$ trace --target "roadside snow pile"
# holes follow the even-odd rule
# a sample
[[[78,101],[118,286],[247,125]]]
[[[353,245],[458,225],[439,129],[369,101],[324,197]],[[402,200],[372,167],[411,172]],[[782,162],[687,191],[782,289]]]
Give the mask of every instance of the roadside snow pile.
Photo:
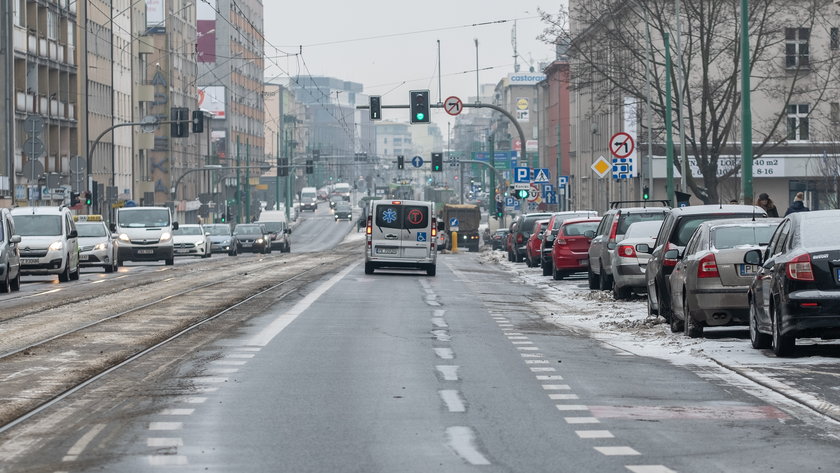
[[[484,251],[483,249],[480,253],[478,258],[481,263],[499,263],[507,260],[507,254],[499,250],[490,250]]]

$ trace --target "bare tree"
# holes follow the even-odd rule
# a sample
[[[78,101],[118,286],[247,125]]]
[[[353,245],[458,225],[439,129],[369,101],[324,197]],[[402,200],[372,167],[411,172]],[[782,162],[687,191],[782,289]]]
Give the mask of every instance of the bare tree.
[[[655,142],[663,143],[665,107],[665,78],[672,82],[672,103],[676,105],[677,79],[676,66],[666,71],[663,41],[665,33],[671,34],[673,63],[680,62],[685,71],[683,117],[675,106],[671,125],[676,132],[680,118],[685,123],[687,155],[696,163],[699,175],[687,175],[688,185],[695,196],[707,203],[719,202],[719,182],[739,174],[740,165],[720,167],[719,158],[740,154],[740,0],[682,0],[682,56],[673,50],[675,31],[674,0],[570,0],[570,10],[555,14],[540,12],[546,27],[540,39],[550,43],[569,42],[574,87],[592,93],[595,100],[591,114],[601,113],[600,107],[616,109],[626,95],[646,100],[645,63],[652,59],[652,104],[659,123],[650,124],[656,135]],[[825,15],[832,9],[832,0],[750,0],[749,24],[752,103],[770,104],[772,113],[753,113],[753,160],[793,138],[790,128],[799,122],[788,122],[788,105],[809,103],[806,117],[815,112],[829,97],[838,95],[838,50],[826,47],[814,52],[810,49],[812,32],[819,32],[822,38],[829,38],[833,20]],[[648,55],[648,28],[652,39],[652,54]],[[682,169],[678,154],[674,165]]]

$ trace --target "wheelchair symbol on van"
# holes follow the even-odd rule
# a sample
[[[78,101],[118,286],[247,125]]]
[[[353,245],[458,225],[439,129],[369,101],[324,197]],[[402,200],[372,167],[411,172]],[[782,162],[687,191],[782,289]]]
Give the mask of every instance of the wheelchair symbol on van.
[[[417,235],[416,240],[419,242],[426,242],[427,240],[427,232],[417,232]]]

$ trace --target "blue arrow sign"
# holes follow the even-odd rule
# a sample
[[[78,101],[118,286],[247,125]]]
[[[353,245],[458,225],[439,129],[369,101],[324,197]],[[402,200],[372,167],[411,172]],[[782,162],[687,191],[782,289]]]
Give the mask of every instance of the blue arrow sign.
[[[555,193],[554,186],[550,184],[543,184],[542,187],[542,197],[545,198],[549,195]]]
[[[552,205],[556,205],[557,203],[557,194],[553,192],[551,193],[546,194],[545,199],[546,204]]]
[[[460,226],[459,225],[459,221],[457,218],[453,217],[451,219],[450,217],[449,223],[450,227]]]
[[[421,156],[414,156],[411,161],[413,166],[417,168],[422,167],[424,163],[424,161]]]

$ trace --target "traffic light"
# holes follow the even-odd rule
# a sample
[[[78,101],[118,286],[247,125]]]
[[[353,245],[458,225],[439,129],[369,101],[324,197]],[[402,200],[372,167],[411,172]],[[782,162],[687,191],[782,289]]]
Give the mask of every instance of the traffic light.
[[[403,170],[404,168],[404,156],[402,155],[398,155],[397,158],[397,167],[399,170]]]
[[[369,104],[370,120],[381,120],[381,96],[370,96],[369,100]]]
[[[642,196],[643,200],[649,200],[650,196],[649,192],[649,188],[648,186],[644,186],[643,189],[643,194]]]
[[[92,204],[91,192],[90,191],[86,191],[84,192],[85,204],[87,206],[91,206]]]
[[[442,172],[443,168],[443,154],[438,152],[434,152],[431,154],[432,162],[432,171],[437,172]]]
[[[410,91],[410,121],[412,124],[419,123],[430,123],[430,115],[429,90],[416,90],[414,91]]]
[[[189,125],[190,121],[189,114],[189,109],[182,107],[173,107],[171,110],[171,114],[170,133],[172,138],[181,138],[189,136]]]
[[[500,218],[503,216],[504,210],[504,206],[503,202],[496,201],[496,217]]]
[[[320,158],[320,149],[315,149],[313,150],[312,151],[312,156],[313,160],[318,161]]]
[[[204,113],[200,110],[194,110],[191,117],[192,125],[192,133],[203,133],[204,129]]]
[[[70,206],[73,207],[79,204],[80,202],[80,193],[71,191],[70,196]]]
[[[278,165],[277,174],[279,176],[284,177],[289,175],[289,158],[277,158],[277,167]]]
[[[520,189],[516,191],[516,196],[520,199],[525,199],[529,197],[530,193],[530,191],[526,189]]]
[[[314,162],[312,159],[308,159],[307,161],[306,159],[305,169],[305,173],[308,174],[313,174],[314,170]]]

